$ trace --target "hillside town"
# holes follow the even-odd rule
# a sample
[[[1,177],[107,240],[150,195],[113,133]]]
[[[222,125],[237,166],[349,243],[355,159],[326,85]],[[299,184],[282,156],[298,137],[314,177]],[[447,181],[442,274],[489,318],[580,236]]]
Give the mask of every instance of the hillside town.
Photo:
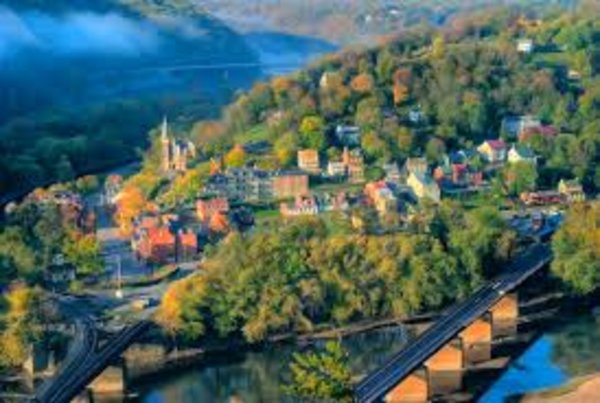
[[[352,217],[365,210],[375,211],[381,220],[393,220],[396,228],[406,228],[418,213],[420,204],[437,203],[444,199],[467,199],[490,194],[492,181],[502,169],[524,163],[535,171],[537,164],[537,155],[522,142],[534,133],[540,133],[544,136],[556,136],[557,129],[542,124],[530,116],[507,117],[502,124],[504,136],[485,141],[473,148],[455,150],[441,156],[441,162],[433,165],[423,157],[412,157],[402,161],[391,161],[379,167],[378,178],[369,181],[365,179],[366,165],[359,145],[361,133],[358,127],[337,126],[336,135],[341,152],[341,160],[323,160],[316,149],[302,149],[297,152],[295,170],[266,170],[251,166],[224,169],[222,162],[212,161],[212,170],[203,187],[197,190],[198,197],[193,207],[196,212],[163,210],[157,206],[153,212],[146,212],[132,220],[131,247],[138,259],[148,264],[160,265],[195,260],[207,244],[222,238],[233,228],[247,230],[254,226],[256,213],[264,212],[264,205],[269,206],[284,219],[341,212],[353,223]],[[530,187],[506,201],[515,213],[531,207],[551,207],[563,208],[571,203],[585,200],[586,196],[578,181],[561,179],[556,189],[536,189]],[[177,175],[183,175],[196,156],[193,145],[186,145],[171,138],[166,118],[161,127],[161,169],[164,175],[171,180]],[[114,208],[114,214],[118,215],[121,208],[119,186],[124,180],[118,176],[110,176],[106,182],[104,196]]]
[[[535,337],[538,327],[521,339],[519,325],[545,326],[560,315],[597,306],[600,172],[600,81],[594,57],[600,25],[584,14],[559,16],[501,12],[481,21],[476,14],[442,29],[416,30],[371,48],[343,50],[285,76],[269,77],[236,94],[230,104],[208,118],[174,106],[145,111],[156,123],[147,128],[147,141],[131,164],[74,175],[70,155],[62,154],[52,175],[63,179],[3,205],[0,240],[0,367],[42,384],[35,393],[45,396],[76,396],[62,376],[83,384],[97,378],[119,390],[130,367],[182,365],[236,348],[242,353],[290,341],[288,372],[274,380],[273,402],[285,394],[317,401],[392,395],[407,385],[428,389],[430,360],[450,352],[463,373],[493,359],[493,346],[521,353]],[[402,346],[414,339],[419,363],[406,362],[401,349],[394,365],[406,372],[393,381],[378,375],[392,368],[376,357],[356,375],[341,341],[322,348],[319,340],[366,334],[402,327]],[[484,332],[490,357],[467,363],[466,339],[480,337]],[[498,333],[496,320],[510,310],[511,334]],[[97,153],[119,153],[120,142],[97,149]],[[62,144],[47,142],[49,153],[61,149]],[[396,351],[389,338],[381,350]],[[326,388],[339,381],[338,395]],[[313,374],[326,392],[316,391]],[[55,355],[68,364],[56,368]],[[501,371],[511,362],[495,363]],[[31,163],[21,157],[14,165]]]

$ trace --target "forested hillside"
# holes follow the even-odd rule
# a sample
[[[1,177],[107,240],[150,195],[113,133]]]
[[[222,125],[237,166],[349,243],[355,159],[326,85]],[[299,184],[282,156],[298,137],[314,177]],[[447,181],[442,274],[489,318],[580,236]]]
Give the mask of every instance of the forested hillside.
[[[262,132],[273,145],[273,155],[263,157],[260,163],[282,168],[295,165],[295,152],[302,148],[317,148],[324,157],[335,157],[340,150],[335,138],[335,126],[341,124],[357,125],[363,133],[361,146],[369,162],[381,164],[391,160],[402,162],[407,157],[425,155],[432,164],[439,163],[444,154],[462,148],[471,148],[484,140],[504,135],[501,122],[508,116],[532,115],[558,132],[556,136],[533,135],[523,141],[539,156],[537,185],[543,188],[553,187],[561,177],[578,178],[590,192],[600,188],[599,151],[600,111],[596,102],[600,85],[599,39],[600,27],[594,19],[599,10],[586,8],[580,14],[564,14],[542,20],[528,19],[518,12],[506,9],[483,18],[463,19],[460,24],[451,24],[440,33],[426,29],[412,30],[380,47],[365,51],[348,50],[329,57],[298,74],[258,84],[227,108],[220,122],[198,124],[191,136],[211,155],[219,156],[250,133]],[[527,36],[537,45],[533,54],[518,53],[517,42]],[[410,120],[411,112],[422,116],[418,123]]]
[[[501,138],[531,147],[537,156],[532,183],[539,189],[555,188],[559,179],[577,178],[592,195],[600,190],[600,7],[583,7],[572,13],[557,14],[543,19],[529,18],[516,10],[504,9],[481,18],[464,19],[441,30],[416,29],[375,48],[361,51],[349,50],[330,56],[299,73],[255,85],[226,109],[220,121],[199,122],[190,135],[207,157],[223,158],[225,166],[233,167],[248,163],[274,170],[297,167],[297,150],[314,148],[325,158],[339,158],[341,145],[334,134],[337,124],[357,125],[362,133],[360,146],[371,168],[392,162],[402,165],[408,157],[425,157],[431,165],[438,165],[452,152],[471,149],[486,139]],[[322,218],[278,220],[247,235],[230,234],[224,241],[206,251],[205,276],[197,276],[173,284],[162,300],[159,316],[165,329],[186,342],[205,336],[237,336],[254,343],[274,334],[311,331],[325,324],[347,324],[355,320],[409,314],[435,308],[471,292],[482,279],[496,276],[498,264],[511,256],[517,238],[493,203],[520,194],[505,183],[525,179],[519,163],[494,171],[489,192],[481,200],[486,207],[463,212],[460,204],[443,200],[439,206],[422,205],[407,234],[395,236],[361,233],[339,217],[326,224]],[[597,288],[597,208],[573,208],[554,243],[557,259],[553,271],[575,290],[585,294]],[[166,191],[169,201],[182,202],[195,200],[209,169],[193,169],[176,179],[170,189],[151,186],[161,179],[147,168],[126,186],[162,203],[160,193]],[[553,130],[527,132],[520,138],[511,137],[502,125],[503,118],[526,115],[541,121],[540,126]],[[271,143],[273,150],[262,155],[246,155],[238,145],[259,140]],[[518,50],[525,37],[535,45],[529,50]]]
[[[239,29],[252,31],[271,30],[318,37],[341,44],[370,43],[378,36],[392,34],[421,24],[442,25],[462,13],[492,6],[500,6],[499,2],[492,0],[392,0],[385,1],[373,0],[283,0],[279,1],[261,0],[248,1],[244,0],[202,0],[198,2],[209,11]],[[507,0],[502,5],[529,11],[550,9],[556,6],[570,8],[578,0]]]
[[[103,169],[137,157],[136,149],[146,145],[146,133],[167,113],[197,118],[210,115],[234,90],[247,85],[259,75],[258,69],[241,70],[229,76],[219,68],[190,72],[170,72],[161,68],[186,63],[219,64],[230,62],[257,62],[257,56],[237,34],[187,1],[141,1],[137,0],[69,1],[5,1],[0,7],[0,132],[0,194],[16,192],[54,181],[68,179],[80,173]]]

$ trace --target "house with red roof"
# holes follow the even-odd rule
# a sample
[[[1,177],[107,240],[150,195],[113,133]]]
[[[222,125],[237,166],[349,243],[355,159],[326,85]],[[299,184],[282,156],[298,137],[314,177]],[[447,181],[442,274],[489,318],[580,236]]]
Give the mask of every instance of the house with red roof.
[[[449,163],[437,166],[433,172],[433,177],[438,184],[443,187],[447,187],[448,184],[452,187],[463,187],[480,186],[483,182],[483,173],[469,165],[464,163]]]
[[[507,145],[503,140],[499,139],[495,139],[491,140],[487,140],[483,143],[477,148],[478,151],[482,156],[486,162],[493,164],[497,164],[505,162],[507,157]]]
[[[177,241],[175,236],[167,226],[160,226],[141,230],[139,234],[140,239],[137,242],[137,252],[139,257],[150,263],[159,264],[164,264],[172,262],[176,260],[176,245]]]
[[[520,132],[518,138],[520,143],[525,142],[536,136],[541,136],[545,138],[552,139],[558,135],[559,131],[556,127],[552,126],[544,125],[539,125],[541,126],[531,127],[526,129]]]
[[[281,215],[285,217],[296,216],[311,216],[318,215],[320,211],[319,206],[315,197],[311,196],[304,197],[299,195],[292,204],[285,203],[281,203],[280,207],[280,211]]]
[[[225,234],[229,232],[230,228],[230,223],[228,215],[219,211],[218,213],[214,214],[210,220],[208,224],[208,228],[211,233],[216,234]]]
[[[303,171],[313,174],[320,174],[320,163],[319,154],[317,150],[311,149],[306,149],[297,151],[298,168]]]

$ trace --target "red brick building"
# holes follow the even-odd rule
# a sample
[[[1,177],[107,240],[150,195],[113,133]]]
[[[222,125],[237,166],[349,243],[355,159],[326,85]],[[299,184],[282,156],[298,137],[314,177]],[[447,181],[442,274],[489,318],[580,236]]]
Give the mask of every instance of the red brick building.
[[[230,226],[229,219],[227,215],[223,213],[216,213],[211,217],[209,224],[209,230],[214,233],[220,234],[224,234],[229,232]]]
[[[229,212],[230,206],[227,198],[215,198],[208,200],[201,200],[197,201],[196,206],[196,210],[198,219],[202,222],[206,222],[210,221],[213,216],[217,213],[223,213],[225,214]]]
[[[173,235],[168,227],[162,226],[161,227],[149,228],[142,231],[141,238],[137,244],[139,257],[150,263],[159,264],[164,264],[174,261],[176,257],[176,237]]]
[[[299,196],[304,196],[309,194],[309,177],[305,174],[284,174],[273,177],[273,193],[275,198],[280,199],[284,199],[295,198]]]

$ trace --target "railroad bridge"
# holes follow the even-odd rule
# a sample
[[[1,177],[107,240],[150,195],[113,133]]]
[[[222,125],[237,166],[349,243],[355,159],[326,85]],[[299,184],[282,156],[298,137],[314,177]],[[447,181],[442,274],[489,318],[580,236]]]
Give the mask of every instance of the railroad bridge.
[[[468,299],[449,308],[430,327],[381,367],[365,377],[355,388],[355,401],[362,403],[373,402],[425,402],[431,399],[436,391],[452,389],[459,390],[462,382],[461,372],[471,365],[491,360],[491,348],[493,340],[516,333],[519,310],[517,288],[526,280],[549,264],[552,258],[551,248],[546,245],[536,244],[519,256],[510,264],[502,275],[481,288]]]

